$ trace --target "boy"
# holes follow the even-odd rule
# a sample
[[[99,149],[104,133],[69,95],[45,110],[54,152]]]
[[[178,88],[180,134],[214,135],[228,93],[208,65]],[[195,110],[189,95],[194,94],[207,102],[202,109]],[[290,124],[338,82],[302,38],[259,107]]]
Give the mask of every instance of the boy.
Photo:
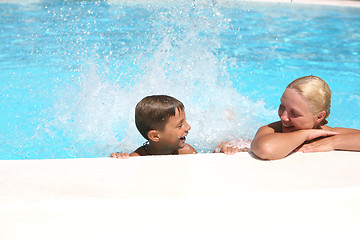
[[[172,97],[164,95],[155,95],[151,96],[148,96],[142,99],[137,105],[135,109],[135,122],[137,128],[144,138],[148,140],[145,144],[137,149],[132,154],[124,153],[112,153],[110,157],[122,158],[126,158],[130,156],[162,155],[183,154],[192,154],[197,152],[193,147],[185,143],[186,136],[191,128],[189,124],[186,122],[184,106],[180,101]]]

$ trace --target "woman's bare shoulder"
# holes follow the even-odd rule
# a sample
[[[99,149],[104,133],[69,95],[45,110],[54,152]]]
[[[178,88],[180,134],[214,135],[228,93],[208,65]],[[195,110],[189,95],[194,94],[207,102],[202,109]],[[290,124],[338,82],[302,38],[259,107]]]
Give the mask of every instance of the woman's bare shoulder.
[[[278,122],[274,122],[263,126],[259,128],[258,132],[257,131],[257,135],[258,133],[262,134],[274,133],[278,133],[282,132],[282,125],[281,121],[276,121]]]

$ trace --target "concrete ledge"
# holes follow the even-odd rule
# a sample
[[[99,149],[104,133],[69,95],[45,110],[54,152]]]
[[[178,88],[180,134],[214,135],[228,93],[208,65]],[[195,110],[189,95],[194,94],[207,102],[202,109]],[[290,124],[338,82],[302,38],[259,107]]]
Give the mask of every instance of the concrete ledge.
[[[239,153],[233,156],[227,156],[223,154],[204,154],[176,156],[159,156],[137,157],[124,160],[107,158],[89,159],[26,160],[15,161],[5,160],[0,161],[0,239],[101,239],[142,239],[151,236],[161,239],[194,239],[205,238],[256,239],[272,236],[278,239],[359,239],[360,209],[360,152],[327,152],[329,153],[293,154],[285,159],[274,161],[259,161],[247,153]]]

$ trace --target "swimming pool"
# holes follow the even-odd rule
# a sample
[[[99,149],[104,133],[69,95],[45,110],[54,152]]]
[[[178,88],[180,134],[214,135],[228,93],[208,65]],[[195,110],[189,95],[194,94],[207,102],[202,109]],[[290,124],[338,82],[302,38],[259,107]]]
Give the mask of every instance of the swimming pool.
[[[360,128],[360,32],[360,8],[314,6],[272,3],[233,3],[229,5],[183,1],[150,4],[95,1],[39,1],[26,4],[0,3],[0,72],[1,96],[0,159],[34,159],[108,156],[112,151],[132,151],[144,141],[134,126],[134,107],[139,100],[148,94],[169,94],[179,99],[185,104],[188,121],[192,127],[187,141],[200,151],[208,152],[219,142],[237,137],[252,138],[259,125],[278,119],[276,111],[282,91],[291,80],[304,75],[316,75],[327,81],[333,91],[332,109],[328,125]]]

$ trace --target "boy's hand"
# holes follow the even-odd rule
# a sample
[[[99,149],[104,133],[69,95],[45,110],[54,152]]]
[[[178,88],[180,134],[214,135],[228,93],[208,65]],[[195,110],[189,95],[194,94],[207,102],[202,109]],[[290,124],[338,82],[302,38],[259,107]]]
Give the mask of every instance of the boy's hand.
[[[115,158],[125,159],[129,158],[129,153],[125,152],[126,153],[122,153],[116,152],[118,153],[113,153],[109,156]]]
[[[250,149],[246,147],[242,148],[225,146],[226,147],[221,147],[219,151],[219,149],[216,149],[212,152],[215,153],[223,153],[227,155],[232,155],[238,152],[246,152],[250,151]]]

